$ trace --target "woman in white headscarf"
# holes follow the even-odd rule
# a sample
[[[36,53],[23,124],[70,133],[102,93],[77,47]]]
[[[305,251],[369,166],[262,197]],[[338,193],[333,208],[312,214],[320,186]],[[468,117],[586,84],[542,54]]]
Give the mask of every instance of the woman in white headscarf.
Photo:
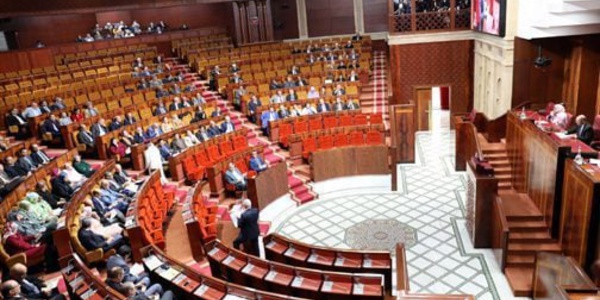
[[[566,128],[568,124],[567,125],[568,120],[568,116],[565,109],[564,105],[560,104],[556,104],[553,109],[553,111],[549,114],[548,118],[553,124],[562,128]]]

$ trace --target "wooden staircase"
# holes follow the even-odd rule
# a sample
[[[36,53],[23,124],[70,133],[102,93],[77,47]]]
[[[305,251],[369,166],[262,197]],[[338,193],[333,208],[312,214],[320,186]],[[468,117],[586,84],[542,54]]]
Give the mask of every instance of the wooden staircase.
[[[510,286],[515,296],[522,297],[532,297],[533,272],[535,267],[535,258],[536,252],[542,251],[546,252],[561,253],[561,246],[552,239],[547,225],[542,214],[526,194],[521,194],[513,192],[501,193],[502,205],[502,211],[507,221],[509,229],[507,250],[506,257],[506,264],[504,272]]]
[[[509,162],[507,153],[506,148],[506,144],[502,142],[498,143],[488,143],[485,137],[481,134],[478,136],[484,158],[488,160],[494,169],[495,177],[499,179],[498,188],[499,193],[511,191],[512,187],[511,178],[511,174],[512,170]]]

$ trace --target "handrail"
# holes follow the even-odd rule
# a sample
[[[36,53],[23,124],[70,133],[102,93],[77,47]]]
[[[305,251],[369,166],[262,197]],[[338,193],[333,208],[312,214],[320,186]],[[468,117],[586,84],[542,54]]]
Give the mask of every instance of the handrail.
[[[500,245],[499,245],[502,250],[500,265],[500,268],[503,272],[505,268],[507,260],[508,250],[509,229],[508,222],[505,215],[502,212],[502,200],[500,197],[496,197],[494,203],[494,207],[497,214],[496,216],[500,222],[500,228],[499,228],[501,236],[500,237]]]
[[[402,243],[398,243],[396,246],[396,264],[397,280],[396,282],[397,290],[402,291],[406,291],[410,290],[409,276],[408,273],[407,262],[405,249],[405,245]]]

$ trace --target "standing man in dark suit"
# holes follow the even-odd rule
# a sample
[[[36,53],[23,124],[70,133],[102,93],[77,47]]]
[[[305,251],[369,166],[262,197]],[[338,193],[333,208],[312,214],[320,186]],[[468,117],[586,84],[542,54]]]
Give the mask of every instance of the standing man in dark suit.
[[[244,211],[242,213],[237,223],[240,230],[238,237],[233,241],[233,245],[235,249],[240,249],[240,244],[244,244],[244,251],[249,254],[252,254],[258,256],[259,254],[258,243],[258,239],[260,232],[258,224],[259,216],[259,212],[257,208],[252,208],[252,202],[248,199],[244,199],[242,206]]]
[[[568,130],[566,134],[572,135],[586,144],[590,144],[593,140],[594,135],[592,126],[589,123],[584,115],[578,115],[575,120],[576,125]]]

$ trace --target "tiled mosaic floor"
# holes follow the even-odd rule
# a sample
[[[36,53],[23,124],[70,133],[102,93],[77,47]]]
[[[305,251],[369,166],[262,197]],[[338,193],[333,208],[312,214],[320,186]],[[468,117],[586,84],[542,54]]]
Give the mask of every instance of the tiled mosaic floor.
[[[417,133],[417,164],[399,166],[399,192],[383,192],[366,189],[358,190],[354,185],[352,192],[335,194],[298,208],[294,213],[286,217],[274,230],[284,235],[311,244],[339,248],[386,248],[398,240],[407,239],[414,244],[406,249],[411,291],[419,293],[465,293],[475,295],[477,299],[513,299],[512,295],[494,260],[491,250],[474,250],[467,236],[464,221],[464,174],[453,172],[454,132],[446,129],[433,133]],[[370,230],[358,228],[370,236],[362,240],[353,237],[358,223],[373,221],[392,224],[387,229],[383,228]],[[412,238],[408,228],[414,229],[416,233]],[[341,192],[346,186],[336,182]]]

